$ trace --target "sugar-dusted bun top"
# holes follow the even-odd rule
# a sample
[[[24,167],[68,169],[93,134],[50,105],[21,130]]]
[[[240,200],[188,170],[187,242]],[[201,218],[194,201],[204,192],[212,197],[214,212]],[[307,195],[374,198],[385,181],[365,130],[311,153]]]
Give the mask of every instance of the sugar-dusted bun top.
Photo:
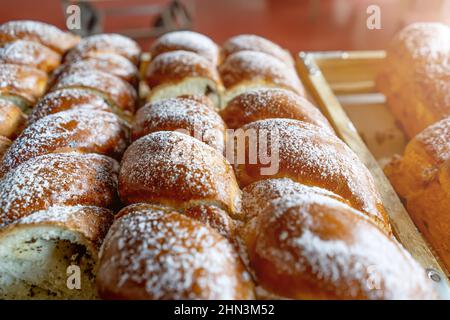
[[[22,65],[8,64],[0,64],[0,93],[7,95],[17,95],[29,101],[27,102],[33,103],[43,94],[46,88],[47,78],[47,74],[44,72],[35,68]]]
[[[124,122],[112,113],[94,110],[69,110],[47,116],[35,122],[26,128],[15,141],[2,160],[0,171],[0,175],[3,175],[29,159],[48,153],[74,151],[98,153],[103,154],[119,159],[127,147],[128,141],[128,132]]]
[[[53,76],[55,80],[65,74],[81,71],[99,70],[113,75],[118,77],[134,86],[137,85],[138,79],[138,71],[135,65],[127,59],[122,56],[115,54],[103,53],[105,54],[99,54],[93,57],[88,57],[81,60],[78,60],[65,64],[59,68]]]
[[[49,93],[42,97],[34,108],[28,118],[28,123],[32,123],[48,115],[63,111],[75,109],[97,110],[101,111],[112,112],[111,108],[107,102],[107,100],[100,95],[85,89],[69,88],[71,89],[63,89]]]
[[[61,63],[61,55],[54,51],[36,42],[21,40],[16,41],[3,44],[0,48],[0,62],[5,63],[24,65],[36,68],[46,72],[51,72]]]
[[[146,79],[147,84],[152,88],[165,83],[176,83],[188,77],[202,77],[210,79],[216,82],[219,82],[219,77],[215,66],[207,59],[195,53],[181,50],[177,50],[160,54],[156,58],[152,60],[147,70]]]
[[[303,193],[273,200],[251,223],[247,224],[245,238],[251,265],[260,284],[267,289],[283,297],[298,299],[434,299],[436,296],[430,280],[426,277],[425,272],[395,240],[387,236],[363,215],[345,204],[329,197],[315,193]]]
[[[68,54],[65,61],[71,61],[78,60],[83,58],[95,56],[99,54],[111,53],[120,55],[130,60],[133,64],[138,65],[140,58],[141,50],[138,44],[130,38],[117,34],[100,34],[94,35],[82,39],[78,45],[72,50]]]
[[[79,37],[68,32],[64,32],[56,27],[49,24],[37,21],[21,20],[16,21],[10,21],[0,25],[0,42],[9,42],[21,39],[24,40],[34,41],[42,44],[61,54],[62,54],[76,45],[80,41]]]
[[[110,299],[253,299],[253,285],[238,256],[229,242],[213,229],[180,213],[155,209],[138,209],[121,216],[115,221],[104,242],[97,279],[100,297]]]
[[[242,219],[247,221],[254,217],[259,215],[269,204],[273,200],[284,197],[288,197],[299,194],[316,194],[332,198],[344,203],[349,204],[349,202],[340,196],[325,189],[304,185],[296,182],[288,178],[281,178],[277,179],[270,179],[254,182],[243,189],[242,202],[242,212],[243,214]]]
[[[300,121],[287,119],[268,119],[253,122],[243,127],[244,132],[253,132],[261,137],[267,137],[267,148],[272,154],[272,168],[279,169],[268,175],[262,174],[261,168],[268,168],[267,164],[263,165],[259,159],[256,164],[247,162],[235,166],[237,178],[243,188],[253,182],[271,178],[290,178],[297,182],[326,189],[335,193],[346,199],[357,209],[365,212],[386,231],[390,230],[386,213],[370,172],[351,149],[337,137],[314,125]],[[248,141],[246,141],[246,151],[250,152]]]
[[[223,59],[225,59],[232,54],[241,51],[246,51],[246,50],[262,52],[270,55],[276,58],[290,66],[294,65],[293,64],[293,60],[288,51],[285,50],[278,45],[271,41],[267,39],[260,36],[249,34],[241,34],[233,37],[229,39],[223,44],[222,49],[222,53]]]
[[[129,84],[117,77],[108,73],[96,70],[84,70],[62,75],[52,89],[53,91],[68,88],[87,88],[102,94],[118,108],[129,113],[133,114],[136,106],[137,95],[133,87]]]
[[[161,54],[166,52],[179,50],[190,51],[202,56],[214,64],[218,63],[219,52],[218,47],[211,39],[204,35],[196,32],[188,31],[173,31],[165,34],[158,38],[152,45],[150,49],[150,53],[153,58]]]
[[[224,85],[228,90],[238,85],[244,85],[255,84],[261,87],[266,86],[272,87],[275,86],[287,89],[304,96],[304,89],[294,69],[286,65],[276,58],[266,53],[254,51],[238,51],[227,58],[219,68],[219,71]]]
[[[232,168],[225,158],[216,150],[192,137],[181,133],[168,131],[162,131],[149,134],[135,141],[126,151],[122,160],[119,181],[119,193],[122,200],[125,204],[140,202],[155,202],[170,205],[176,208],[185,207],[201,202],[216,204],[232,214],[238,210],[240,193]]]
[[[248,123],[260,120],[272,118],[284,118],[300,120],[319,126],[331,133],[334,132],[328,121],[317,108],[306,99],[288,90],[276,88],[260,88],[249,90],[233,98],[221,112],[221,116],[230,128],[238,128]]]
[[[135,140],[149,133],[159,131],[179,131],[194,137],[214,148],[220,152],[224,152],[225,142],[225,133],[226,127],[221,117],[210,107],[200,102],[189,98],[171,98],[148,104],[138,110],[135,117],[132,127],[132,139]]]
[[[96,154],[66,153],[53,153],[34,158],[23,163],[5,175],[0,181],[0,226],[4,226],[16,220],[39,210],[43,210],[55,205],[90,205],[102,207],[108,207],[112,205],[116,197],[118,162],[108,157]]]

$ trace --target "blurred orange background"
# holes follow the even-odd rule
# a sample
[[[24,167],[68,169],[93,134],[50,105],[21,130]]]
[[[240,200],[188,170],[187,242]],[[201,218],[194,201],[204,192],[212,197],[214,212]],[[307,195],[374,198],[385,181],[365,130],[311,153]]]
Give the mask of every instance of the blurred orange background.
[[[394,33],[407,24],[416,21],[439,21],[450,25],[450,0],[289,0],[187,0],[181,1],[189,10],[192,17],[192,29],[210,36],[220,44],[229,37],[241,33],[254,33],[268,38],[293,51],[306,50],[347,50],[378,49],[385,48]],[[41,20],[65,29],[62,0],[0,0],[0,22],[17,19]],[[155,20],[155,15],[141,13],[135,16],[116,14],[105,16],[103,23],[103,32],[119,32],[131,28],[150,28]],[[126,0],[98,0],[89,2],[100,10],[112,8],[119,12],[124,8],[140,7],[149,5],[166,6],[170,1]],[[366,10],[369,5],[378,5],[381,10],[381,30],[369,30],[366,26],[367,15]],[[137,39],[145,49],[152,41],[151,36]]]

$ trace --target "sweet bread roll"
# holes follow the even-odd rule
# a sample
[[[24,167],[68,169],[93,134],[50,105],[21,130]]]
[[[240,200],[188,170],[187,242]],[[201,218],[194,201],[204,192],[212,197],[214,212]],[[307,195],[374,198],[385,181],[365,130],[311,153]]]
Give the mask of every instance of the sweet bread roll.
[[[405,201],[409,213],[417,226],[434,248],[449,270],[450,268],[450,235],[448,231],[450,227],[450,184],[449,174],[450,150],[450,116],[427,128],[409,142],[402,157],[398,157],[385,167],[385,172],[396,190]]]
[[[146,83],[151,89],[146,101],[152,102],[187,94],[192,95],[204,95],[210,98],[216,107],[220,105],[220,93],[222,89],[220,81],[215,65],[205,58],[192,52],[179,50],[177,51],[172,51],[161,54],[151,61],[146,73]]]
[[[6,227],[0,230],[0,299],[94,299],[98,298],[95,282],[99,248],[106,233],[113,220],[112,212],[107,209],[91,206],[55,206],[45,210],[37,211],[26,217],[19,219]],[[70,270],[71,266],[79,267],[81,289],[68,288],[68,279],[74,270]]]
[[[1,136],[0,137],[0,162],[3,157],[3,156],[12,144],[11,139],[10,141],[7,137]]]
[[[150,49],[150,56],[153,58],[163,53],[180,50],[193,52],[205,58],[215,65],[218,63],[219,53],[218,47],[211,39],[204,35],[196,32],[188,31],[173,31],[165,34],[158,38],[152,45]]]
[[[249,90],[233,98],[221,112],[221,116],[230,128],[237,129],[250,122],[272,118],[286,118],[304,121],[318,126],[331,133],[335,133],[328,121],[317,108],[306,99],[288,90],[275,88],[261,88]]]
[[[74,151],[96,153],[107,155],[119,160],[128,145],[128,132],[123,121],[112,113],[100,111],[88,110],[70,110],[50,115],[39,120],[27,127],[15,141],[4,157],[1,163],[0,176],[13,169],[23,162],[41,155],[51,153]]]
[[[19,40],[3,44],[0,48],[0,62],[3,63],[23,65],[36,68],[48,73],[52,71],[57,67],[58,67],[61,61],[61,55],[54,51],[36,42]]]
[[[397,242],[385,234],[364,215],[341,202],[313,191],[272,200],[253,220],[246,224],[243,235],[248,254],[249,262],[257,282],[265,290],[283,298],[301,299],[437,299],[430,280],[426,276],[425,272]]]
[[[3,96],[17,96],[26,100],[30,104],[34,104],[39,97],[45,93],[47,81],[47,74],[40,70],[28,66],[9,64],[0,64],[0,94]]]
[[[53,83],[60,77],[67,74],[76,72],[85,71],[97,70],[109,73],[129,83],[134,87],[136,87],[138,83],[138,71],[135,65],[127,59],[119,55],[113,54],[99,54],[93,57],[88,57],[82,60],[78,60],[70,63],[66,63],[56,70],[52,77],[51,83]]]
[[[122,160],[119,178],[119,194],[122,200],[126,204],[141,202],[159,203],[176,208],[185,208],[200,204],[212,204],[226,210],[228,214],[233,215],[239,210],[240,191],[231,166],[219,152],[194,138],[179,132],[161,131],[149,134],[135,141],[126,151]]]
[[[135,140],[149,133],[160,131],[176,131],[190,135],[205,143],[222,153],[224,152],[226,127],[221,117],[212,109],[206,105],[188,98],[172,98],[150,103],[139,109],[135,117],[132,127],[132,139]]]
[[[72,152],[73,153],[55,153],[39,156],[21,164],[13,170],[7,173],[0,181],[0,227],[3,227],[19,219],[39,210],[44,210],[56,205],[89,205],[101,207],[112,207],[116,199],[117,177],[119,166],[117,162],[111,158],[96,154],[84,154]]]
[[[138,44],[130,38],[117,34],[100,34],[94,35],[82,39],[67,55],[65,59],[66,62],[73,62],[73,61],[105,54],[116,54],[125,57],[134,64],[138,65],[140,58],[141,50]]]
[[[0,98],[0,136],[4,136],[13,139],[17,137],[25,126],[27,120],[25,115],[22,111],[21,108],[12,101]]]
[[[430,125],[450,115],[450,48],[448,44],[450,40],[450,27],[439,23],[414,23],[403,29],[394,39],[387,50],[387,56],[384,64],[377,79],[377,85],[380,91],[386,95],[388,106],[397,120],[410,138],[416,135]]]
[[[112,108],[104,97],[87,89],[68,88],[70,89],[63,89],[49,93],[43,96],[32,110],[28,118],[28,123],[31,124],[48,115],[67,110],[97,110],[101,111],[112,112]]]
[[[3,43],[18,40],[26,40],[40,43],[61,54],[63,54],[68,50],[75,46],[80,40],[79,37],[68,32],[64,32],[56,27],[39,21],[20,20],[18,21],[10,21],[0,25],[0,42]]]
[[[96,70],[92,70],[88,71],[80,71],[66,74],[59,78],[56,84],[53,86],[52,91],[69,88],[88,89],[103,96],[114,109],[115,112],[119,113],[122,117],[130,119],[135,110],[136,106],[137,95],[133,87],[129,84],[111,74]]]
[[[350,202],[353,207],[364,212],[386,232],[390,233],[388,218],[370,172],[362,163],[351,149],[334,135],[330,134],[318,127],[301,121],[286,119],[270,119],[253,122],[242,127],[244,133],[250,134],[259,141],[259,150],[255,150],[257,144],[251,143],[252,139],[246,139],[244,143],[233,143],[235,148],[235,155],[245,151],[246,161],[235,161],[235,172],[240,185],[244,187],[256,181],[272,178],[290,178],[297,182],[326,189],[339,195]],[[262,164],[265,157],[270,157],[271,163]],[[251,154],[258,155],[256,161],[250,161]],[[266,150],[263,155],[263,143]]]
[[[293,60],[289,52],[278,45],[267,39],[256,35],[246,34],[235,36],[229,39],[223,44],[221,53],[224,61],[227,57],[234,53],[241,51],[256,51],[265,53],[270,55],[278,59],[283,62],[289,66],[293,66],[294,64]]]
[[[240,220],[244,221],[248,221],[261,213],[271,201],[280,198],[288,198],[294,195],[301,194],[310,194],[312,193],[331,198],[346,204],[350,205],[349,201],[336,194],[325,189],[305,185],[295,182],[288,178],[281,178],[277,179],[269,179],[257,181],[243,188],[242,193],[242,207]]]
[[[226,90],[221,104],[225,105],[235,96],[248,90],[253,88],[270,87],[277,87],[290,90],[300,95],[304,96],[304,89],[294,69],[287,66],[279,60],[265,53],[254,51],[238,51],[227,58],[219,68],[220,75]]]
[[[105,299],[253,299],[253,285],[231,243],[213,229],[182,214],[154,208],[145,210],[136,209],[116,219],[103,244],[97,281],[100,296]]]

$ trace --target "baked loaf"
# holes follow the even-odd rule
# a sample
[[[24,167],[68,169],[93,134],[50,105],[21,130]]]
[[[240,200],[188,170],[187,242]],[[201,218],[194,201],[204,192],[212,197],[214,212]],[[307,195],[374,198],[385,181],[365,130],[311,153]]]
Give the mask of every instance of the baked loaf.
[[[278,59],[283,62],[289,66],[293,66],[294,64],[293,60],[289,52],[271,41],[260,36],[248,34],[241,34],[233,37],[229,39],[223,44],[221,52],[223,61],[227,59],[227,57],[234,53],[241,51],[253,51],[262,52],[270,55]]]
[[[112,113],[93,110],[69,110],[44,117],[26,128],[22,133],[15,141],[4,157],[0,167],[0,176],[13,169],[22,163],[37,156],[49,153],[75,151],[97,153],[104,154],[115,158],[120,159],[128,144],[128,132],[123,122]]]
[[[254,150],[257,146],[249,139],[245,139],[245,147],[238,143],[233,143],[236,149],[235,154],[242,153],[241,147],[245,151],[245,155],[259,154],[257,161],[235,162],[235,170],[240,186],[244,187],[256,181],[271,178],[290,178],[299,183],[323,188],[333,192],[348,200],[353,207],[364,212],[381,228],[387,233],[391,233],[387,215],[370,173],[350,148],[335,136],[326,132],[319,127],[301,121],[286,119],[268,119],[250,123],[242,128],[244,132],[252,132],[261,144],[262,138],[267,138],[267,146],[266,153],[270,155],[272,160],[270,172],[265,172],[269,169],[269,164],[263,164],[261,150]]]
[[[112,212],[107,209],[91,206],[54,206],[44,210],[35,212],[27,216],[17,220],[0,230],[0,299],[94,299],[98,298],[95,282],[95,276],[97,269],[99,247],[113,219]],[[67,277],[77,270],[69,268],[79,267],[81,288],[76,289],[76,280],[72,281]],[[68,286],[68,283],[74,285],[75,289]]]
[[[46,72],[51,72],[57,67],[58,67],[61,61],[61,55],[39,43],[22,40],[18,40],[16,41],[3,44],[0,48],[0,62],[3,63],[23,65],[36,68]]]
[[[219,52],[218,46],[208,37],[200,33],[189,31],[176,31],[167,33],[158,38],[152,45],[150,49],[150,54],[152,58],[154,58],[159,55],[166,52],[181,50],[193,52],[205,58],[215,65],[218,64]]]
[[[105,98],[88,89],[67,88],[48,93],[40,99],[36,105],[32,110],[30,115],[28,117],[28,123],[31,124],[48,115],[68,110],[94,110],[112,112],[112,108]]]
[[[409,142],[402,157],[397,157],[385,167],[385,172],[399,195],[405,200],[408,211],[417,226],[434,248],[446,266],[450,271],[450,235],[448,231],[450,227],[450,184],[449,164],[450,160],[450,116],[427,128]]]
[[[96,70],[89,71],[79,71],[66,74],[59,78],[55,85],[53,86],[52,91],[69,88],[88,89],[103,96],[114,109],[116,113],[120,114],[124,118],[129,120],[134,113],[136,106],[137,95],[133,87],[119,78],[108,73]]]
[[[220,113],[229,128],[236,129],[255,121],[273,118],[286,118],[299,120],[316,125],[330,133],[335,133],[328,121],[317,108],[306,99],[288,90],[276,88],[261,88],[248,90],[232,99]]]
[[[220,105],[220,94],[222,90],[221,83],[215,65],[205,58],[195,53],[189,51],[177,50],[163,53],[155,57],[150,63],[146,72],[146,83],[151,89],[146,101],[153,102],[186,94],[193,95],[204,95],[210,98],[216,107]]]
[[[161,131],[149,134],[135,141],[126,151],[122,159],[119,180],[119,194],[123,203],[128,204],[141,202],[158,203],[170,206],[174,208],[185,208],[203,203],[212,204],[225,210],[229,214],[233,216],[239,209],[240,192],[231,166],[219,152],[196,139],[182,133],[167,131]]]
[[[0,136],[9,137],[7,138],[14,139],[22,130],[26,124],[26,117],[19,106],[10,100],[0,98]]]
[[[407,134],[411,138],[435,122],[450,115],[450,46],[450,27],[439,23],[416,23],[408,26],[399,33],[388,47],[386,61],[377,79],[377,84],[380,91],[386,95],[389,107],[395,117]]]
[[[51,83],[54,83],[59,78],[70,73],[82,71],[88,71],[97,70],[109,73],[129,83],[134,87],[136,87],[138,83],[138,71],[135,65],[127,59],[119,55],[105,53],[103,54],[98,54],[93,57],[89,57],[69,63],[64,64],[53,73]]]
[[[237,95],[253,88],[270,87],[277,87],[290,90],[300,95],[304,96],[304,89],[294,69],[288,66],[284,63],[270,55],[262,52],[254,51],[239,51],[230,55],[219,67],[219,72],[226,90],[222,99],[222,103],[224,106],[233,98]]]
[[[163,207],[144,208],[138,207],[130,209],[125,208],[126,214],[119,213],[105,240],[102,250],[100,267],[97,279],[100,297],[110,299],[253,299],[253,286],[250,276],[245,270],[238,256],[229,242],[212,228],[181,214]]]
[[[19,98],[20,99],[25,99],[26,103],[30,104],[34,104],[37,100],[46,90],[47,78],[47,74],[44,72],[34,68],[22,65],[8,64],[0,64],[0,95],[8,97],[10,96]]]
[[[25,20],[20,20],[18,21],[11,21],[0,25],[0,43],[10,42],[18,40],[26,40],[39,43],[61,54],[63,54],[77,44],[81,39],[77,36],[63,31],[54,26],[42,22]]]
[[[71,62],[89,57],[93,57],[105,54],[114,54],[122,56],[126,58],[134,64],[138,66],[140,58],[141,50],[138,44],[130,38],[117,34],[100,34],[90,36],[83,39],[68,53],[65,59],[66,62]]]
[[[115,204],[117,183],[118,163],[114,160],[106,156],[95,154],[82,154],[74,152],[70,153],[55,153],[39,156],[23,163],[7,173],[0,181],[0,228],[40,210],[44,210],[56,205],[89,205],[101,207],[111,207]]]
[[[132,127],[132,139],[135,140],[150,133],[160,131],[176,131],[190,135],[207,144],[222,153],[224,152],[225,142],[226,126],[221,117],[212,109],[206,105],[190,98],[172,98],[150,103],[139,109],[135,117]]]
[[[282,298],[301,299],[432,299],[437,297],[430,282],[424,271],[396,241],[386,235],[364,215],[334,197],[327,196],[327,191],[299,185],[288,179],[284,179],[280,181],[260,182],[265,186],[253,187],[246,199],[261,205],[257,213],[249,213],[248,217],[254,217],[245,224],[242,232],[250,265],[263,294],[270,293]],[[266,192],[251,192],[263,188]]]

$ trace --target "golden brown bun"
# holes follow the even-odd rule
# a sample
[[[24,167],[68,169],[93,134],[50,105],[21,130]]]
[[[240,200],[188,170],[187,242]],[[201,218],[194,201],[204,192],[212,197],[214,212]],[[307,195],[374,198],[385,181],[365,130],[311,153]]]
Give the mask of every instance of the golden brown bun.
[[[65,61],[71,62],[89,57],[94,57],[98,55],[109,54],[116,54],[124,57],[131,61],[133,64],[138,65],[140,58],[141,50],[138,44],[130,38],[117,34],[99,34],[87,37],[81,40],[79,44],[70,51],[66,56]]]
[[[3,156],[9,148],[11,146],[12,142],[12,141],[7,138],[8,137],[0,136],[0,162],[3,157]]]
[[[197,204],[213,204],[225,210],[231,215],[239,210],[240,191],[231,166],[221,154],[211,147],[187,135],[178,132],[160,131],[145,136],[135,141],[127,150],[123,156],[119,178],[119,193],[122,200],[125,204],[144,202],[159,203],[177,208],[185,208]]]
[[[109,73],[129,83],[134,87],[136,87],[138,83],[138,71],[135,65],[127,59],[119,55],[113,54],[108,54],[99,54],[93,57],[89,57],[79,60],[67,63],[58,68],[52,76],[51,83],[55,83],[58,78],[70,73],[85,71],[97,70]]]
[[[61,152],[76,151],[90,153],[97,153],[107,155],[117,159],[120,159],[128,144],[128,132],[123,121],[112,113],[100,111],[88,110],[70,110],[50,115],[39,120],[27,127],[15,141],[4,157],[1,163],[0,176],[13,169],[22,163],[28,160],[44,154]]]
[[[271,41],[262,37],[256,35],[246,34],[235,36],[229,39],[223,44],[221,53],[222,55],[222,59],[225,60],[229,56],[234,53],[241,51],[256,51],[265,53],[270,55],[276,58],[285,63],[289,66],[293,66],[294,63],[290,53]]]
[[[97,276],[98,292],[103,299],[253,299],[253,285],[238,256],[231,244],[213,229],[182,214],[154,207],[153,209],[133,209],[116,219],[107,236],[102,248],[99,271]]]
[[[189,77],[193,77],[206,78],[216,83],[220,83],[219,77],[216,68],[210,61],[199,55],[188,51],[177,50],[164,53],[159,55],[152,60],[147,70],[146,77],[146,82],[149,87],[152,88],[162,85],[175,84]]]
[[[28,118],[28,123],[31,124],[48,115],[63,111],[76,109],[77,110],[97,110],[101,111],[112,112],[112,109],[105,98],[100,95],[86,89],[68,88],[70,89],[63,89],[49,93],[43,96],[32,110],[32,111]]]
[[[206,96],[205,95],[197,94],[184,94],[186,95],[181,95],[177,97],[180,98],[193,100],[204,105],[205,105],[214,110],[216,110],[216,109],[212,100]]]
[[[125,113],[134,114],[136,106],[137,94],[133,87],[119,78],[108,73],[96,70],[86,71],[79,71],[64,75],[58,79],[57,83],[53,86],[52,91],[69,88],[86,88],[103,95],[110,103],[115,105],[117,109],[121,110]]]
[[[284,118],[300,120],[306,122],[316,125],[331,133],[335,133],[328,121],[317,108],[306,99],[288,90],[275,88],[261,88],[249,90],[233,98],[221,112],[220,114],[229,127],[235,129],[254,121],[272,118]]]
[[[238,51],[227,58],[219,68],[220,75],[224,85],[227,90],[235,89],[237,86],[254,87],[278,87],[290,90],[300,95],[304,96],[304,89],[294,69],[287,66],[279,60],[263,52],[251,51]]]
[[[196,32],[188,31],[173,31],[165,34],[158,38],[152,45],[150,49],[151,58],[154,58],[162,53],[179,50],[190,51],[202,56],[214,64],[218,64],[219,51],[217,46],[211,39],[204,35]]]
[[[0,136],[4,136],[14,140],[26,125],[27,118],[20,108],[20,107],[11,101],[4,99],[0,99]]]
[[[4,226],[16,220],[39,210],[44,210],[54,205],[90,205],[102,207],[111,207],[116,198],[117,176],[119,166],[116,161],[108,157],[96,154],[64,153],[54,153],[40,156],[23,163],[5,175],[0,182],[0,226]]]
[[[226,126],[221,117],[212,109],[208,106],[188,98],[172,98],[150,103],[139,109],[135,117],[132,127],[132,141],[150,133],[160,131],[178,131],[192,136],[214,148],[223,154],[225,143]]]
[[[450,116],[450,48],[448,44],[450,40],[450,28],[444,24],[436,23],[414,23],[403,29],[394,39],[388,48],[384,65],[377,79],[377,85],[380,91],[386,95],[389,108],[408,135],[410,139],[433,123],[445,117]]]
[[[303,184],[320,187],[336,193],[351,203],[353,207],[364,212],[384,230],[390,234],[388,218],[370,172],[351,149],[335,136],[326,132],[317,126],[296,120],[284,119],[268,119],[251,123],[241,128],[246,132],[254,132],[256,136],[268,137],[267,150],[273,150],[272,161],[272,172],[265,173],[262,168],[268,169],[269,165],[261,163],[260,159],[254,163],[247,161],[243,164],[239,163],[235,165],[235,171],[240,185],[244,187],[256,181],[265,179],[286,177]],[[255,146],[249,147],[249,139],[245,141],[245,155],[249,154]],[[234,144],[236,148],[241,148],[238,144]],[[242,150],[237,149],[235,153],[242,152]]]
[[[18,96],[25,99],[33,105],[39,97],[45,93],[47,81],[47,74],[40,70],[26,66],[10,64],[0,64],[0,94],[7,96],[9,95]]]
[[[254,272],[257,282],[266,290],[284,298],[302,299],[437,299],[430,280],[426,276],[425,272],[397,242],[385,234],[362,214],[343,203],[332,198],[314,192],[289,195],[273,200],[252,220],[246,224],[244,236],[251,268]]]
[[[424,130],[408,143],[403,157],[398,157],[385,167],[385,172],[396,190],[405,201],[409,213],[422,233],[432,245],[449,270],[450,268],[450,223],[450,180],[449,170],[450,156],[450,117],[447,117]]]
[[[288,178],[281,178],[277,179],[269,179],[257,181],[245,187],[242,194],[242,216],[239,220],[248,221],[256,216],[266,208],[271,201],[280,198],[288,198],[294,195],[301,194],[308,194],[312,193],[331,198],[344,203],[350,206],[350,202],[338,195],[325,189],[305,185],[295,182]]]
[[[0,62],[5,63],[23,65],[39,69],[48,73],[52,71],[60,65],[61,59],[61,55],[54,51],[36,42],[21,40],[7,43],[0,47]]]
[[[56,27],[39,21],[20,20],[18,21],[10,21],[0,25],[0,43],[15,41],[21,39],[40,43],[61,54],[62,54],[76,45],[80,41],[79,37],[68,32],[64,32]]]

